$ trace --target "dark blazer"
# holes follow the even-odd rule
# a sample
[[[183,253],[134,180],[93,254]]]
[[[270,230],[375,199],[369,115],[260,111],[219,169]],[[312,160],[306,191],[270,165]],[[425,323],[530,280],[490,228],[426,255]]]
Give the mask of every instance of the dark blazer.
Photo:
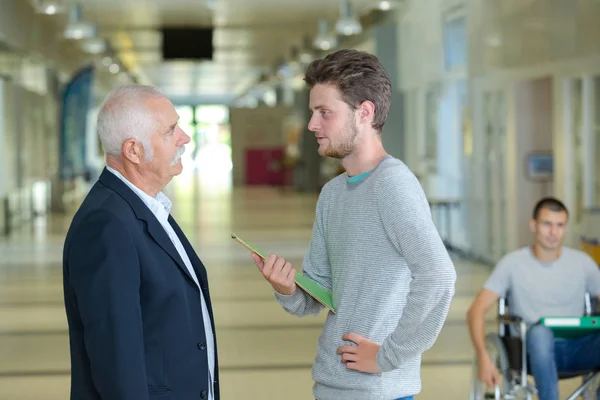
[[[199,288],[192,279],[176,249],[158,220],[137,194],[111,172],[105,169],[74,217],[66,238],[63,257],[64,298],[69,328],[71,361],[71,400],[138,400],[151,399],[170,400],[207,399],[209,389],[207,351]],[[174,219],[168,218],[186,250],[197,276],[209,311],[214,333],[214,322],[205,268]],[[218,370],[217,358],[215,353],[215,400],[219,399]]]

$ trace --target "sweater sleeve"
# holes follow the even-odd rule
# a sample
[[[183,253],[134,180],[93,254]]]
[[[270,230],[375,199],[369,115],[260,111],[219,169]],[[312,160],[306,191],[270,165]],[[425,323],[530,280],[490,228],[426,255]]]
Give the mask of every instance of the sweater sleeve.
[[[387,234],[399,252],[404,257],[413,277],[404,310],[395,330],[384,340],[377,355],[377,364],[383,372],[391,371],[431,348],[437,338],[446,319],[451,301],[455,293],[456,270],[432,220],[429,205],[424,193],[416,177],[407,169],[400,171],[396,169],[393,174],[389,174],[382,181],[377,192],[380,215]]]
[[[313,225],[313,230],[307,253],[305,255],[302,267],[302,274],[328,290],[332,289],[330,264],[325,239],[324,226],[324,222],[326,190],[324,188],[317,202],[316,215]],[[285,295],[275,292],[275,296],[277,300],[288,313],[301,317],[311,315],[318,315],[324,309],[323,305],[298,287],[293,295]]]

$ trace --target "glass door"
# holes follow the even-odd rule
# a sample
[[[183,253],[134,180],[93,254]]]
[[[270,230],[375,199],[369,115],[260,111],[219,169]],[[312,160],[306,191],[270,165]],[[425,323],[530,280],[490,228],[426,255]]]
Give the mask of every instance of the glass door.
[[[564,120],[565,140],[571,145],[567,147],[565,157],[565,183],[566,187],[565,191],[570,211],[571,226],[568,244],[576,246],[583,237],[592,237],[600,239],[600,229],[593,227],[598,224],[591,221],[599,211],[600,205],[600,144],[600,73],[566,78],[564,82]]]
[[[505,95],[502,89],[484,92],[485,113],[483,139],[484,145],[485,195],[486,213],[488,217],[486,229],[487,247],[493,259],[499,259],[506,251],[506,190],[505,173],[506,167],[505,163],[506,143],[505,122],[506,118],[505,107]]]
[[[508,194],[506,169],[507,147],[507,103],[509,86],[502,82],[485,82],[475,86],[473,108],[474,121],[472,153],[470,157],[468,171],[468,202],[469,234],[472,245],[472,253],[490,262],[496,262],[508,251]]]

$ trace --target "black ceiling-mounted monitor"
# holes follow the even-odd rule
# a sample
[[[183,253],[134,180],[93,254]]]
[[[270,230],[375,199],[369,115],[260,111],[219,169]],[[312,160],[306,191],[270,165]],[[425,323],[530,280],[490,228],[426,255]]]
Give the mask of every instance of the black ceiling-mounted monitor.
[[[163,37],[162,46],[162,55],[164,60],[211,60],[213,57],[213,28],[207,28],[169,27],[162,27],[161,32]]]

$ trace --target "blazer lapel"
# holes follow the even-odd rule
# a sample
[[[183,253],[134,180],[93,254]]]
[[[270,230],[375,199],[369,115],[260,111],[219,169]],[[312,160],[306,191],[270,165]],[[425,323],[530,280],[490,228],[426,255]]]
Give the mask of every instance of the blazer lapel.
[[[169,216],[169,222],[180,240],[189,258],[193,268],[199,281],[200,286],[202,289],[202,293],[204,297],[211,315],[211,321],[212,319],[212,306],[211,302],[206,269],[188,240],[172,216]]]
[[[195,287],[197,286],[181,257],[173,244],[165,230],[155,216],[137,194],[132,191],[129,187],[116,176],[105,168],[100,176],[99,181],[103,184],[116,192],[129,203],[137,218],[146,222],[148,229],[149,236],[173,259],[176,264],[188,278],[193,282]]]
[[[203,290],[208,290],[207,276],[205,268],[197,256],[195,251],[191,245],[181,229],[172,216],[169,216],[169,222],[172,227],[179,238],[189,258],[201,286]]]
[[[193,282],[195,287],[197,286],[193,278],[190,274],[189,271],[165,230],[152,213],[153,220],[149,218],[145,220],[148,224],[148,231],[150,235],[157,243],[161,247],[167,252],[177,265],[189,279]]]

